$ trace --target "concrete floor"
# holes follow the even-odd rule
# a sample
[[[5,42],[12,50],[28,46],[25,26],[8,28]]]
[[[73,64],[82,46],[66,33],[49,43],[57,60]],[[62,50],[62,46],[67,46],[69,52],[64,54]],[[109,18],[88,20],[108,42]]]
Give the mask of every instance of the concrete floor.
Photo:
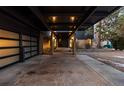
[[[99,61],[100,61],[109,65],[119,70],[124,72],[124,51],[109,50],[103,51],[106,49],[100,49],[98,52],[98,49],[93,50],[95,51],[85,51],[85,50],[81,52],[80,52],[77,54],[83,55],[87,55],[96,59]]]
[[[97,66],[94,67],[96,68],[95,70],[93,65],[89,65],[92,63],[90,59],[90,56],[89,58],[84,55],[79,56],[77,55],[72,55],[72,53],[67,50],[68,51],[64,52],[64,49],[58,49],[54,54],[55,55],[44,55],[35,57],[28,60],[26,62],[17,64],[7,68],[1,70],[0,73],[0,85],[32,85],[51,86],[72,86],[85,85],[89,86],[90,85],[98,85],[96,86],[103,85],[119,85],[119,81],[120,77],[118,77],[115,79],[110,80],[110,77],[117,73],[112,73],[114,74],[110,76],[105,74],[106,73],[101,73],[102,69],[96,70],[97,68]],[[122,74],[120,75],[124,76],[124,74],[120,72],[119,75]],[[120,85],[124,85],[123,81],[122,83],[121,81]],[[113,83],[113,80],[115,80],[118,82]],[[110,71],[115,68],[109,68]],[[87,61],[91,62],[91,63],[87,63]],[[94,61],[92,62],[96,62],[96,63],[98,62]],[[103,66],[106,67],[106,65]],[[84,61],[83,59],[84,56]],[[61,52],[59,51],[61,50]],[[104,70],[103,72],[105,72]]]

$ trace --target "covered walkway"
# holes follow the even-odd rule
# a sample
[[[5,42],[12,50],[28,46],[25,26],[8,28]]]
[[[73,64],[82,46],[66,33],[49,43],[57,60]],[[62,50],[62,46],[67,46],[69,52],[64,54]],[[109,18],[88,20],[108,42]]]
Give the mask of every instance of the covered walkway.
[[[18,7],[14,6],[10,7],[11,6],[2,7],[1,5],[0,10],[0,85],[55,85],[53,86],[62,85],[124,85],[123,79],[124,73],[117,70],[85,55],[80,55],[76,54],[78,48],[83,47],[83,41],[88,49],[92,43],[93,35],[88,35],[84,33],[84,31],[112,13],[116,10],[120,8],[119,6],[77,6],[79,7],[72,6],[68,7],[68,6],[25,6],[24,7],[20,6]],[[82,40],[85,39],[85,42]],[[77,43],[78,40],[78,45]]]

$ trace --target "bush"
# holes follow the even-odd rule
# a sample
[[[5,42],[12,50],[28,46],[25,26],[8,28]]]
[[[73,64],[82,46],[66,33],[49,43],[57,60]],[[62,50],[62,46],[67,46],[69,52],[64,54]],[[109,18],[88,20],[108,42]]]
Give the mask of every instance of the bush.
[[[111,40],[113,47],[114,48],[116,49],[114,50],[120,49],[118,50],[123,50],[124,48],[124,37],[118,37],[120,36],[116,37],[112,39]]]

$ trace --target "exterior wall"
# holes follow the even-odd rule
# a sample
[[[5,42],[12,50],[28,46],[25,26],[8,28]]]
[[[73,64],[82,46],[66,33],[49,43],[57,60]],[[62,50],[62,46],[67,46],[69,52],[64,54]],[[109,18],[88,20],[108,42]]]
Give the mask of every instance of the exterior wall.
[[[77,44],[77,48],[85,48],[85,40],[77,40],[76,42]]]
[[[43,41],[43,54],[50,54],[51,47],[50,46],[50,39],[48,38],[44,38]]]
[[[75,55],[76,53],[77,46],[76,48],[77,44],[76,46],[76,36],[74,32],[69,38],[68,43],[69,41],[69,46],[72,50],[72,54]]]
[[[49,35],[42,35],[42,38],[40,40],[40,44],[41,44],[40,48],[40,52],[42,50],[43,51],[42,54],[53,54],[55,48],[58,47],[58,43],[56,37],[52,31]],[[50,32],[50,31],[49,30],[49,32]]]
[[[87,39],[85,40],[76,40],[76,42],[77,48],[81,49],[82,48],[90,48],[92,46],[91,39]]]

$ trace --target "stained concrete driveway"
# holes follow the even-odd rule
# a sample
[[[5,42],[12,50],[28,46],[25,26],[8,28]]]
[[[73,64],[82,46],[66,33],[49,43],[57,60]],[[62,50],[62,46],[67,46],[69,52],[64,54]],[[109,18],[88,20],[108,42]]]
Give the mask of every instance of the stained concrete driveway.
[[[101,85],[105,86],[112,85],[116,84],[112,82],[107,76],[100,73],[99,71],[92,68],[92,65],[87,64],[86,60],[80,59],[84,57],[82,57],[77,55],[72,55],[71,53],[59,52],[61,53],[57,52],[53,54],[55,55],[38,56],[28,60],[24,63],[20,63],[7,68],[1,70],[0,73],[0,85],[24,85],[28,86],[29,85],[48,86],[79,86],[85,85],[89,86],[93,85],[93,86],[97,85],[97,86]],[[119,74],[121,74],[120,72]]]

